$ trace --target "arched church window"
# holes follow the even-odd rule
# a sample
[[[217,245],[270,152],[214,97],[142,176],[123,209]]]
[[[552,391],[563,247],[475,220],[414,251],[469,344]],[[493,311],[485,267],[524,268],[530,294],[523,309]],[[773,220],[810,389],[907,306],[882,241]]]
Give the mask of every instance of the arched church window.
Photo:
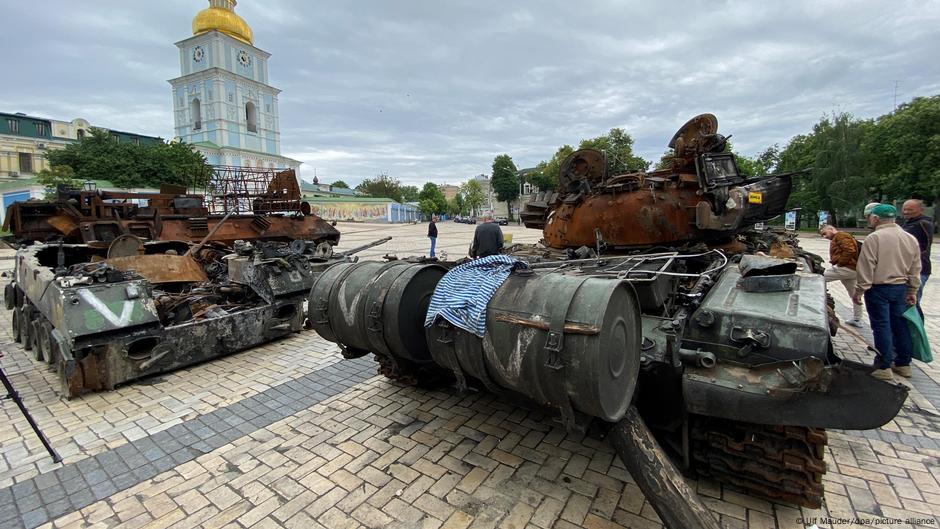
[[[85,138],[85,130],[83,129],[78,129],[77,132],[77,138],[80,140]]]
[[[193,130],[200,130],[202,125],[201,118],[201,104],[199,98],[194,98],[191,104],[191,111],[193,122]]]
[[[247,125],[247,130],[250,132],[257,132],[257,112],[255,104],[252,102],[248,102],[245,106],[246,117]]]

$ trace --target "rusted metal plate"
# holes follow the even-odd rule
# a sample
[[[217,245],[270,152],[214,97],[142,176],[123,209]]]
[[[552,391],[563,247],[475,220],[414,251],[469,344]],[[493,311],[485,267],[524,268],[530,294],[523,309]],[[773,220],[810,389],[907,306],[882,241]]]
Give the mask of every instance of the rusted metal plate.
[[[582,246],[594,247],[597,242],[594,229],[599,229],[604,243],[611,246],[650,246],[660,244],[680,243],[695,236],[694,225],[694,208],[701,199],[692,188],[681,189],[673,187],[666,189],[650,189],[628,192],[590,195],[578,204],[564,203],[556,207],[549,216],[543,231],[545,241],[548,246],[556,248],[576,248]]]
[[[187,256],[159,254],[149,254],[110,258],[103,261],[121,271],[133,271],[154,284],[185,282],[206,282],[208,278],[202,268],[191,258]]]

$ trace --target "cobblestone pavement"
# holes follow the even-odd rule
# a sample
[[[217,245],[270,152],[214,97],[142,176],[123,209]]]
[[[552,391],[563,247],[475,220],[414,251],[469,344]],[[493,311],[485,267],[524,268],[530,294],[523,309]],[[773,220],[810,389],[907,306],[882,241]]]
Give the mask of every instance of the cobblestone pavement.
[[[0,344],[7,353],[2,365],[65,461],[54,465],[11,402],[2,404],[0,436],[0,527],[235,527],[345,528],[368,527],[484,528],[661,527],[658,517],[604,440],[566,433],[541,412],[507,404],[489,395],[413,389],[376,376],[372,360],[341,361],[336,347],[309,331],[255,349],[106,392],[63,401],[51,390],[54,374],[43,364],[32,362],[11,339],[8,314],[0,315]],[[940,369],[918,363],[913,379],[911,397],[899,417],[878,431],[832,431],[827,451],[826,506],[814,511],[756,499],[706,481],[691,483],[727,528],[804,528],[803,520],[837,518],[818,527],[851,527],[841,521],[855,519],[865,526],[913,527],[870,523],[881,518],[918,519],[917,527],[936,527],[940,510]],[[400,226],[340,224],[345,249],[390,234],[396,238],[387,245],[364,252],[361,257],[376,259],[389,252],[404,255],[426,252],[425,225]],[[453,256],[464,255],[474,226],[440,223],[439,249]],[[835,340],[837,351],[851,358],[868,360],[865,331],[840,333]],[[938,282],[929,283],[924,297],[930,335],[940,344]],[[534,242],[541,233],[514,226],[504,227],[519,242]],[[848,298],[840,284],[831,284],[841,317],[850,314]],[[806,237],[804,246],[825,256],[827,241]],[[0,268],[9,268],[13,261],[0,259]]]

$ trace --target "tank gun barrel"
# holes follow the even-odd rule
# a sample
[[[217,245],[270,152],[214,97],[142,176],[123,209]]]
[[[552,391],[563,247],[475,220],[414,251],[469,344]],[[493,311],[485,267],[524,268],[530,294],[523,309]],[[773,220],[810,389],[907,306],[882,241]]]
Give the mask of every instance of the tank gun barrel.
[[[340,257],[353,255],[360,252],[380,245],[392,240],[392,236],[388,236],[353,248],[344,252],[341,252],[335,255]]]

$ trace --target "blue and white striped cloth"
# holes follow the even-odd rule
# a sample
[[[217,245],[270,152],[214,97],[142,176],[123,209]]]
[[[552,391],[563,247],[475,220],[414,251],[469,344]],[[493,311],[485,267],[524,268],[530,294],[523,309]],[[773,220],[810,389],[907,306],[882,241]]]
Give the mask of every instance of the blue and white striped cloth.
[[[528,268],[526,263],[505,255],[494,255],[471,261],[450,270],[437,285],[431,299],[426,319],[425,326],[431,326],[438,317],[442,317],[452,324],[482,338],[485,332],[486,307],[495,292],[515,269]]]

